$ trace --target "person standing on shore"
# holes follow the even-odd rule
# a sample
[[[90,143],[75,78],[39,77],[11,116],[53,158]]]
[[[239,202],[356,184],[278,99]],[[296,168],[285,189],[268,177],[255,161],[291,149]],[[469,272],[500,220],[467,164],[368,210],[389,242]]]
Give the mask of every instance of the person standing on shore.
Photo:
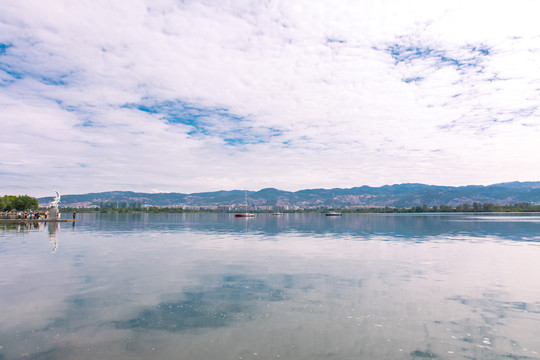
[[[75,221],[76,217],[76,212],[74,209],[73,214],[73,218]]]

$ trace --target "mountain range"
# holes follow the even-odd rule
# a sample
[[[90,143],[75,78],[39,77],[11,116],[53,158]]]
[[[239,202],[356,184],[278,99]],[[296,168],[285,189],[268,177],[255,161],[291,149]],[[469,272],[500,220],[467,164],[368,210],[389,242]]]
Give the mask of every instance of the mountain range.
[[[60,205],[64,207],[87,207],[120,204],[136,204],[145,206],[212,207],[241,207],[245,205],[245,194],[248,198],[249,206],[295,208],[332,207],[390,207],[405,208],[425,204],[429,206],[440,205],[448,205],[455,206],[460,204],[478,202],[478,203],[511,204],[521,202],[540,203],[540,181],[536,182],[513,182],[501,183],[485,186],[479,185],[455,186],[441,186],[412,183],[389,185],[378,187],[365,186],[349,188],[317,189],[307,189],[294,192],[268,188],[256,191],[233,190],[185,194],[181,193],[142,193],[127,191],[115,191],[74,195],[62,195]],[[52,201],[53,197],[38,198],[40,205],[45,206]]]

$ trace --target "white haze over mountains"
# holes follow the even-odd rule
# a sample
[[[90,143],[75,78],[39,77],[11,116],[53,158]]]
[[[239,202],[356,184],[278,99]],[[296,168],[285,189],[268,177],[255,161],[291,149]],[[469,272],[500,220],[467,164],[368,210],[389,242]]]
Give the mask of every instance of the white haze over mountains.
[[[66,194],[113,190],[190,192],[271,187],[290,190],[417,182],[442,185],[488,184],[506,181],[540,180],[540,1],[144,1],[48,1],[0,1],[0,193],[28,193],[35,196],[50,195],[55,188]]]

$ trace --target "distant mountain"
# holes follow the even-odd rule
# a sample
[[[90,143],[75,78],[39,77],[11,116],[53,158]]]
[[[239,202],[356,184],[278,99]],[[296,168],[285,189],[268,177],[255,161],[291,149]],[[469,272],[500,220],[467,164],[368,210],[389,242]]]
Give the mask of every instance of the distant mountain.
[[[336,207],[377,207],[381,206],[400,207],[418,206],[425,204],[429,206],[440,205],[456,205],[475,202],[501,204],[511,204],[519,202],[540,203],[540,182],[510,182],[486,186],[472,185],[455,187],[449,186],[440,186],[410,183],[404,184],[387,185],[379,187],[364,186],[345,189],[341,188],[327,189],[309,189],[293,192],[280,190],[273,188],[267,188],[255,192],[247,191],[250,206],[267,207],[298,207],[302,208],[329,207],[334,203]],[[128,191],[118,191],[72,195],[62,195],[60,206],[88,207],[93,206],[112,205],[125,206],[126,203],[150,206],[211,206],[240,207],[245,205],[244,191],[238,190],[186,194],[178,193],[139,193]],[[52,197],[38,198],[40,204],[45,205],[52,201]]]
[[[518,189],[530,189],[528,190],[535,189],[539,189],[540,187],[540,182],[519,182],[515,181],[517,182],[513,182],[501,183],[492,185],[492,186],[496,186],[509,188]]]

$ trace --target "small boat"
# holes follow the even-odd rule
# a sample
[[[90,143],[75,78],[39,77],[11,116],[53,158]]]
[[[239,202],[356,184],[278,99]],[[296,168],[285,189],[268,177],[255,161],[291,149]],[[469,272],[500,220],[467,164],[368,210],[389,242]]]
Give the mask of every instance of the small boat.
[[[279,216],[284,214],[280,212],[275,212],[271,214],[274,215]]]
[[[324,215],[329,216],[342,216],[342,213],[337,212],[333,211],[329,211],[331,212],[328,212]]]
[[[334,211],[334,210],[328,212],[327,211],[326,216],[342,216],[342,213]],[[332,209],[336,208],[335,207],[334,202],[335,204],[335,197],[333,194],[333,202]]]
[[[253,217],[257,216],[253,213],[249,213],[245,212],[247,213],[237,213],[236,212],[235,217]]]
[[[247,192],[245,192],[245,201],[246,203],[245,208],[245,212],[241,213],[237,213],[236,212],[235,217],[253,217],[257,216],[253,213],[248,213],[247,210],[248,206],[247,197]]]

